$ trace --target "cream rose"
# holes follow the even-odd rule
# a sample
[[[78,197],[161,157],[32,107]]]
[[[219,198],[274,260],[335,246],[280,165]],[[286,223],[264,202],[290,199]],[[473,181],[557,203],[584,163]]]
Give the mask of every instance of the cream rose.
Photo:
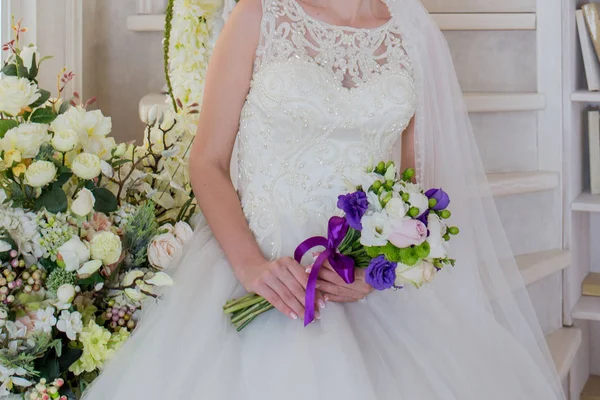
[[[95,260],[101,260],[106,265],[110,265],[116,263],[120,258],[122,250],[122,246],[121,239],[115,234],[109,231],[103,231],[95,234],[90,243],[91,254],[91,258]]]
[[[65,265],[65,270],[72,271],[79,269],[80,265],[88,261],[90,257],[90,248],[77,236],[73,236],[71,239],[58,248],[58,255],[62,258]]]
[[[57,297],[61,303],[67,304],[72,302],[76,294],[75,288],[73,285],[69,284],[62,284],[57,290]]]
[[[73,161],[71,169],[75,175],[83,179],[87,179],[88,180],[93,179],[99,176],[101,172],[101,161],[99,157],[94,154],[86,153],[82,153],[77,155]]]
[[[20,78],[12,76],[5,76],[0,79],[0,112],[13,116],[20,115],[21,111],[39,99],[41,95],[37,92],[38,88],[36,84],[25,78]]]
[[[193,231],[189,224],[185,222],[181,221],[176,223],[174,227],[172,232],[179,241],[183,244],[187,243],[193,236]]]
[[[183,248],[183,244],[177,239],[173,233],[168,232],[157,236],[151,241],[148,247],[148,259],[151,265],[159,269],[163,269],[168,268],[181,249]]]
[[[57,169],[53,162],[47,161],[36,161],[29,166],[25,172],[25,182],[30,186],[34,187],[34,188],[46,186],[48,184],[53,181],[57,173]]]
[[[77,195],[71,206],[71,211],[75,214],[81,217],[87,216],[93,209],[95,204],[95,198],[92,192],[86,188],[82,188],[77,194]]]
[[[17,127],[10,129],[0,141],[0,149],[6,151],[13,149],[18,150],[24,159],[33,158],[37,155],[42,144],[46,143],[50,140],[50,136],[48,132],[47,125],[34,123],[23,123]]]
[[[56,131],[52,139],[51,143],[55,149],[61,152],[67,152],[73,150],[77,146],[79,142],[77,133],[71,129],[65,129],[67,130]]]
[[[425,284],[431,282],[435,276],[436,270],[432,264],[424,260],[413,266],[407,266],[399,263],[396,272],[396,286],[403,286],[407,284],[411,284],[417,288],[419,288]]]

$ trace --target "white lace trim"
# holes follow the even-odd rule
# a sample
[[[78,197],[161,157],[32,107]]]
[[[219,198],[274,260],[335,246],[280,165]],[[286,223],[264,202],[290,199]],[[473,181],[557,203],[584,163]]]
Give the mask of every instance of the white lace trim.
[[[296,0],[263,0],[263,16],[260,42],[256,52],[255,71],[265,63],[284,60],[295,57],[315,63],[329,71],[335,81],[345,88],[355,88],[368,81],[373,77],[391,69],[403,68],[412,75],[412,69],[409,58],[404,50],[402,36],[395,17],[377,28],[357,28],[328,24],[309,15]]]

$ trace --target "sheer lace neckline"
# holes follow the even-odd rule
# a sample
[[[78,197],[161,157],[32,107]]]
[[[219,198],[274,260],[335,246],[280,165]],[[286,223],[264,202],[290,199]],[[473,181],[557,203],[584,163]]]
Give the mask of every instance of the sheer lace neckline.
[[[364,27],[356,27],[345,25],[340,25],[329,23],[321,19],[315,17],[308,13],[304,7],[300,4],[298,0],[289,0],[298,10],[299,14],[303,16],[305,20],[309,21],[315,24],[319,24],[328,29],[331,29],[352,32],[375,32],[386,29],[390,26],[393,21],[394,17],[392,16],[382,24],[377,26],[368,28]]]

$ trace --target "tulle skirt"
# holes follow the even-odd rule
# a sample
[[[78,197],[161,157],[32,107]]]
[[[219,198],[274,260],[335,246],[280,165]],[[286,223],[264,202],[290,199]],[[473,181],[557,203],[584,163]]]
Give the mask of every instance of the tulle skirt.
[[[444,285],[443,276],[427,288],[373,293],[366,300],[351,304],[328,303],[322,314],[322,319],[304,328],[301,320],[293,321],[275,311],[263,314],[239,334],[222,312],[222,306],[229,299],[244,293],[217,243],[208,229],[201,229],[195,234],[174,275],[176,285],[165,291],[161,300],[148,306],[138,327],[130,339],[107,365],[101,375],[84,396],[84,400],[185,399],[304,400],[311,399],[352,400],[547,400],[556,398],[526,350],[503,329],[483,307],[457,307],[451,296],[438,294],[434,285]]]

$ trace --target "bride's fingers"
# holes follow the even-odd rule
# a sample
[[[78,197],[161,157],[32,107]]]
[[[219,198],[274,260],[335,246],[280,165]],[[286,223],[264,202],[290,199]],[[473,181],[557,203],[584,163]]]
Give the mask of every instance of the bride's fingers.
[[[353,303],[359,300],[361,299],[359,299],[341,296],[331,295],[327,295],[328,297],[328,301],[338,303]]]
[[[267,301],[283,314],[294,320],[298,319],[298,314],[284,302],[278,294],[272,289],[266,285],[262,285],[260,292],[256,292],[264,297]]]
[[[325,296],[332,295],[339,297],[345,297],[354,299],[355,301],[364,297],[369,293],[365,293],[354,290],[347,285],[342,286],[333,284],[325,281],[319,280],[317,283],[317,288],[324,293]]]
[[[297,300],[305,307],[305,288],[298,280],[291,271],[287,270],[282,270],[280,274],[279,273],[279,278],[282,282],[294,295]]]
[[[298,301],[296,297],[288,287],[280,280],[278,276],[271,275],[266,282],[272,290],[276,292],[278,296],[282,299],[284,303],[294,311],[296,318],[304,314],[304,308],[302,304]]]

